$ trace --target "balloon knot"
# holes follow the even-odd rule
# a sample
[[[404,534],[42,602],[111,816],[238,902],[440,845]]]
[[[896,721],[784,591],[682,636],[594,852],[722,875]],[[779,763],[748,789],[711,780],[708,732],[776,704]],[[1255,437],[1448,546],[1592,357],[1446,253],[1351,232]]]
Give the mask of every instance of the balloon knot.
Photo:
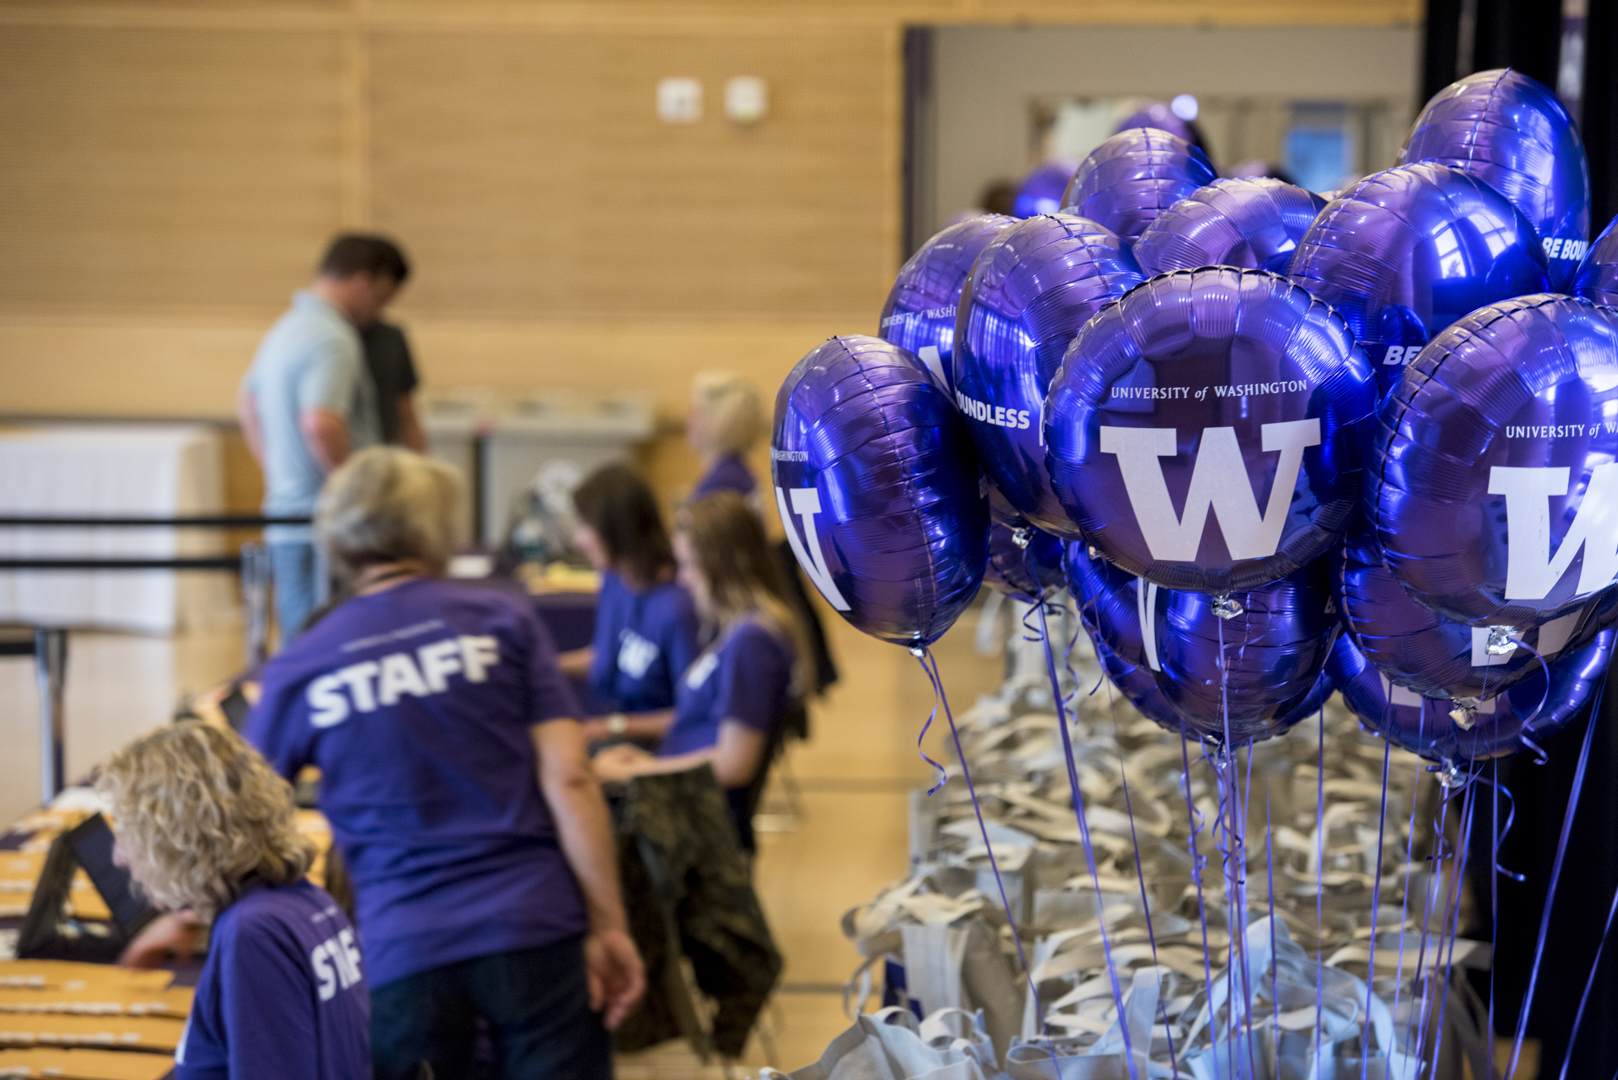
[[[911,646],[908,650],[912,656],[920,659],[924,658],[926,652],[925,647],[917,645],[919,646]]]
[[[1245,608],[1228,594],[1220,594],[1214,597],[1212,609],[1214,614],[1222,620],[1229,620],[1244,614]]]
[[[1481,702],[1477,697],[1463,697],[1452,699],[1453,707],[1450,711],[1450,715],[1455,724],[1463,730],[1469,730],[1475,725],[1475,713]]]
[[[1033,532],[1032,528],[1024,526],[1014,530],[1012,534],[1012,540],[1015,546],[1021,549],[1026,549],[1032,540]]]
[[[1496,656],[1509,654],[1517,648],[1517,643],[1514,639],[1514,628],[1507,626],[1491,626],[1489,630],[1486,646],[1487,654]]]
[[[1465,780],[1457,763],[1449,759],[1445,759],[1441,764],[1437,776],[1437,780],[1441,787],[1447,790],[1452,790],[1464,786]]]

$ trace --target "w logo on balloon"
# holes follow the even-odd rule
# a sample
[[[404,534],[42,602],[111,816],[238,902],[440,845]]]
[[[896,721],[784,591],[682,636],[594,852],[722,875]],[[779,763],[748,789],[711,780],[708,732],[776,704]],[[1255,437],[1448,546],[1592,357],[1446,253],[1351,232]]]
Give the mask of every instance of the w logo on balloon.
[[[799,564],[809,576],[816,587],[836,611],[850,611],[850,605],[835,584],[819,540],[815,519],[821,508],[818,490],[812,487],[790,489],[791,513],[788,509],[787,491],[777,485],[775,489],[780,519],[785,529],[790,546]],[[797,524],[793,520],[794,514],[802,519],[803,537],[800,538]]]

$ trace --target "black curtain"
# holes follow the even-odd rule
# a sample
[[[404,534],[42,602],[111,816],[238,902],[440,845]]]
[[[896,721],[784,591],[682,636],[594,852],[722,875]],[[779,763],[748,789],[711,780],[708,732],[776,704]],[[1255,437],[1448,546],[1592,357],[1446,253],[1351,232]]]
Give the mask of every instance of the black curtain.
[[[1608,0],[1592,0],[1589,6],[1585,52],[1585,69],[1581,132],[1585,141],[1592,182],[1592,241],[1618,211],[1618,66],[1612,61],[1618,46],[1618,5]]]

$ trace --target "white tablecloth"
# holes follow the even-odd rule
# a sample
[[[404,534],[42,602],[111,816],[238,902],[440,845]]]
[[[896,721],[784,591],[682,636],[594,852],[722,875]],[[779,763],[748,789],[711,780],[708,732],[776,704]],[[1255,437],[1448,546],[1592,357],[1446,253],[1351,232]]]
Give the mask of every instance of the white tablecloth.
[[[168,516],[222,513],[224,504],[221,441],[215,429],[201,425],[54,425],[0,430],[0,513],[7,515],[106,516]],[[240,619],[235,576],[223,571],[0,571],[0,621],[169,633],[180,629],[222,625]],[[0,528],[0,555],[11,557],[168,557],[224,554],[227,548],[220,530],[157,528]]]

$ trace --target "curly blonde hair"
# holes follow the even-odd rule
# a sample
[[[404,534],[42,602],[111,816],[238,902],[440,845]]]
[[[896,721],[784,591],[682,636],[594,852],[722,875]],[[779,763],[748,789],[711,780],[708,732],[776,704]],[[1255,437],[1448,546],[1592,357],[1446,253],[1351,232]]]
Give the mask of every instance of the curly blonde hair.
[[[246,879],[257,878],[274,884],[299,881],[315,860],[314,844],[298,832],[291,787],[236,732],[196,722],[182,722],[143,737],[115,754],[100,772],[95,788],[111,807],[119,843],[134,866],[141,888],[157,906],[168,910],[191,909],[208,921],[236,899]]]

